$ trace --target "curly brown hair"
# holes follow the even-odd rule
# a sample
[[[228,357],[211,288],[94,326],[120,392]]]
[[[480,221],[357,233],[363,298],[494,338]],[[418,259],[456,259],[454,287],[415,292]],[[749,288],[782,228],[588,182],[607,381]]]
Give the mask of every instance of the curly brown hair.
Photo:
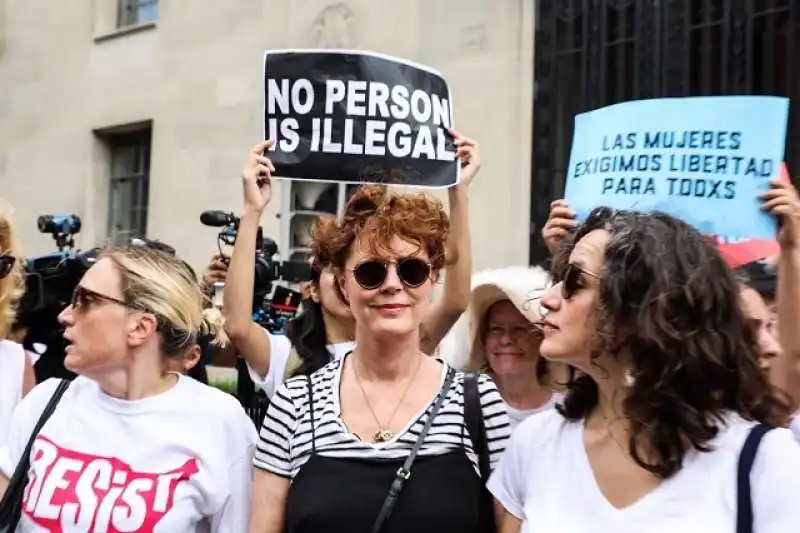
[[[736,413],[745,419],[775,426],[787,426],[792,409],[787,397],[772,387],[758,365],[755,333],[740,306],[739,286],[734,274],[719,254],[712,241],[684,222],[663,213],[648,214],[599,208],[592,212],[553,262],[554,281],[561,281],[574,245],[592,231],[602,229],[611,235],[606,247],[594,323],[598,337],[592,358],[602,353],[618,359],[634,378],[622,406],[630,424],[629,453],[636,463],[660,478],[668,478],[678,472],[689,449],[705,452],[729,413]],[[598,387],[590,377],[573,375],[569,382],[567,396],[559,410],[568,420],[584,420],[598,405]]]
[[[445,245],[449,231],[449,219],[440,201],[421,193],[403,194],[394,193],[381,186],[364,185],[358,188],[349,199],[340,220],[330,217],[318,217],[313,230],[312,253],[319,264],[331,266],[334,272],[341,273],[344,269],[351,247],[357,239],[368,243],[370,251],[375,257],[392,256],[391,241],[396,236],[415,244],[428,254],[433,272],[436,276],[450,258],[446,258]]]

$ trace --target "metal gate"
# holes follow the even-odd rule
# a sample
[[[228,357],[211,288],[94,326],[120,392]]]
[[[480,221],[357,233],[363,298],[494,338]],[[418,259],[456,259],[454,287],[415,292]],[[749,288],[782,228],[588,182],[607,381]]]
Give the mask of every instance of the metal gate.
[[[757,94],[782,95],[792,98],[786,157],[791,172],[800,172],[800,116],[797,100],[800,96],[800,65],[795,69],[796,53],[800,53],[800,0],[537,0],[535,48],[530,260],[532,265],[542,263],[548,255],[540,234],[552,200],[562,196],[570,149],[574,116],[581,112],[623,101],[656,97]]]

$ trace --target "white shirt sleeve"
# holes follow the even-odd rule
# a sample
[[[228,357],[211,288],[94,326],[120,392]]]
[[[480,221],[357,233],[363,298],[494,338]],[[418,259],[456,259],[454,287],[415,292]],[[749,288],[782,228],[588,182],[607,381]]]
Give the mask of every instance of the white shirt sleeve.
[[[25,365],[27,356],[22,346],[15,342],[0,339],[0,446],[6,443],[9,425],[14,410],[22,398]]]
[[[0,476],[10,479],[13,474],[15,464],[12,458],[11,458],[9,446],[7,444],[0,447]]]
[[[800,443],[800,416],[795,416],[794,420],[793,420],[791,425],[790,428],[793,432],[798,443]]]
[[[272,397],[282,383],[286,365],[290,356],[292,349],[292,345],[288,338],[282,335],[275,335],[264,329],[265,334],[267,335],[270,343],[270,359],[267,374],[263,376],[254,370],[248,363],[247,366],[249,376],[265,393],[268,397]]]
[[[800,446],[790,431],[785,429],[775,429],[765,435],[757,453],[751,474],[751,495],[753,502],[754,525],[753,530],[759,533],[784,533],[797,530],[800,523],[800,506],[797,499],[800,494]]]
[[[533,435],[526,429],[532,426],[528,423],[532,417],[530,417],[519,425],[512,434],[504,453],[501,457],[487,484],[488,489],[507,511],[520,520],[524,518],[523,510],[526,499],[526,476],[530,468],[530,462],[531,458],[529,440]]]
[[[239,533],[248,530],[250,517],[250,508],[253,470],[252,465],[252,453],[240,457],[228,465],[229,487],[230,493],[228,499],[220,510],[211,520],[211,533]]]
[[[254,459],[254,466],[286,478],[292,478],[293,466],[292,442],[294,433],[297,429],[299,412],[292,396],[298,382],[305,387],[305,379],[301,382],[294,378],[280,387],[272,399],[264,419],[260,432]]]
[[[255,425],[237,403],[233,407],[224,430],[226,443],[224,454],[225,460],[224,471],[218,474],[218,483],[226,489],[219,492],[225,494],[225,500],[213,510],[209,517],[210,533],[236,533],[247,531],[249,527],[253,468],[253,458],[258,437]]]

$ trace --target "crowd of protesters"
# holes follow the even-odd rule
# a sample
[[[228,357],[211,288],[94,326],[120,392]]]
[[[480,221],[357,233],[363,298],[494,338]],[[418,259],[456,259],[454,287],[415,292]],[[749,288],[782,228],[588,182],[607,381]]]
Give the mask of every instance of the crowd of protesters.
[[[29,356],[11,337],[15,308],[24,290],[22,254],[14,238],[10,208],[0,213],[0,406],[0,531],[309,532],[494,532],[579,533],[651,531],[788,533],[800,529],[800,418],[794,418],[800,399],[800,202],[794,186],[776,179],[761,199],[764,210],[780,219],[774,281],[763,285],[748,268],[733,270],[710,239],[674,216],[597,208],[580,224],[564,199],[553,202],[543,235],[553,259],[548,268],[515,266],[473,274],[470,243],[469,188],[482,166],[477,142],[451,131],[461,166],[461,181],[449,190],[447,206],[423,193],[398,194],[380,186],[360,186],[338,217],[320,218],[313,229],[311,279],[304,285],[302,311],[277,335],[253,321],[254,250],[260,220],[271,199],[273,164],[265,155],[271,140],[251,148],[242,173],[243,201],[237,240],[229,264],[215,257],[201,278],[172,249],[150,241],[103,251],[76,286],[71,302],[59,316],[67,346],[64,365],[78,376],[73,381],[51,379],[34,386]],[[203,383],[203,348],[229,345],[246,363],[250,376],[271,402],[257,429],[235,397]],[[209,304],[208,287],[225,280],[222,312]],[[433,288],[442,279],[442,294],[434,300]]]

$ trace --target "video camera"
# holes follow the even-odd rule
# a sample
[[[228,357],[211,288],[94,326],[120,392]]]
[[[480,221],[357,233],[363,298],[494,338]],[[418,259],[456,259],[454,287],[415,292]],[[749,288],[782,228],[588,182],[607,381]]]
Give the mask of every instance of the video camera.
[[[81,219],[75,214],[43,215],[38,217],[37,224],[39,231],[44,234],[50,234],[56,242],[57,252],[28,259],[25,265],[25,279],[26,289],[18,307],[15,326],[28,328],[23,344],[28,351],[40,352],[34,346],[39,345],[46,347],[35,367],[38,381],[53,377],[72,377],[63,366],[64,352],[66,344],[62,336],[63,330],[57,319],[58,315],[70,302],[74,289],[84,274],[98,258],[99,248],[83,252],[75,250],[74,236],[81,231]]]
[[[263,236],[263,230],[260,226],[257,233],[253,301],[253,320],[272,332],[277,333],[282,331],[284,322],[296,314],[300,301],[300,293],[287,287],[275,286],[275,282],[280,280],[291,283],[307,281],[311,278],[311,266],[304,262],[283,262],[273,259],[278,253],[278,245],[274,240]],[[216,210],[201,212],[200,220],[205,226],[222,228],[218,234],[217,243],[220,255],[225,263],[229,263],[229,257],[223,250],[223,245],[234,246],[241,220],[232,213]]]

